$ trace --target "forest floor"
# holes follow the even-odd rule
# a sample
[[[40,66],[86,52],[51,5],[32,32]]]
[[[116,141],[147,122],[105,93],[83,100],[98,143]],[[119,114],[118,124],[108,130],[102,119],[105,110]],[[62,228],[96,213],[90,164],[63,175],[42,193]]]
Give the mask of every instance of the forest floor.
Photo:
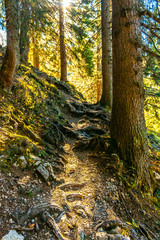
[[[141,239],[160,239],[160,190],[157,186],[153,197],[137,191],[133,188],[132,181],[123,170],[123,165],[110,139],[110,113],[98,105],[85,102],[82,96],[69,84],[60,82],[29,66],[21,66],[11,90],[0,92],[0,116],[1,120],[0,127],[0,238],[6,235],[10,230],[14,230],[18,233],[19,239],[38,240],[64,240],[76,240],[91,239],[96,240]],[[158,182],[160,176],[159,161],[155,156],[152,160],[154,171]]]

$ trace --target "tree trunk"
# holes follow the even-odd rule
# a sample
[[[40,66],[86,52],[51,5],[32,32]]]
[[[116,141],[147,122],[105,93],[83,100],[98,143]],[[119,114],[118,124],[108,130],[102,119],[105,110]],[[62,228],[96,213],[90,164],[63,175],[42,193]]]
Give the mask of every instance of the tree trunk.
[[[66,49],[64,39],[64,11],[63,7],[62,0],[59,0],[59,21],[60,37],[60,51],[61,67],[61,80],[63,81],[67,81],[67,66],[66,53]]]
[[[112,0],[113,12],[113,88],[113,103],[112,114],[111,133],[112,139],[114,139],[119,149],[124,162],[128,168],[137,174],[137,181],[141,184],[144,180],[149,182],[148,165],[148,142],[146,129],[144,115],[144,92],[142,76],[142,60],[141,37],[140,20],[138,14],[139,4],[139,0]]]
[[[29,14],[30,16],[29,9],[29,0],[23,0],[22,3],[21,17],[21,21],[20,38],[20,49],[21,61],[25,63],[28,62],[29,46]]]
[[[19,32],[18,5],[18,0],[5,0],[6,23],[7,35],[7,45],[6,54],[5,54],[0,73],[0,84],[2,88],[10,87],[12,82],[13,77],[16,67],[18,67],[19,63]]]
[[[112,102],[112,55],[111,28],[111,24],[110,5],[110,1],[108,0],[101,0],[101,11],[102,37],[102,76],[103,86],[101,102],[102,105],[107,106],[111,108]]]
[[[39,69],[39,48],[38,44],[37,39],[33,37],[32,39],[33,47],[33,65],[34,67]]]
[[[101,48],[100,45],[100,19],[99,15],[100,11],[100,6],[98,3],[97,8],[97,40],[96,38],[97,42],[97,65],[96,63],[97,67],[97,77],[96,75],[97,79],[96,83],[97,87],[97,102],[100,102],[102,89],[101,82],[101,72],[100,68],[101,69],[100,48]]]

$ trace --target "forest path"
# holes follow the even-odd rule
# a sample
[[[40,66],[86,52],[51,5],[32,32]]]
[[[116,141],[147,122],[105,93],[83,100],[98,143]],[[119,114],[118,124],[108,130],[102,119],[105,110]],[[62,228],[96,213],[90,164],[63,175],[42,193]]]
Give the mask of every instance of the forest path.
[[[0,102],[2,107],[0,130],[1,151],[0,160],[2,167],[0,171],[0,238],[13,229],[23,236],[25,240],[102,240],[118,240],[133,239],[137,240],[158,239],[160,231],[159,226],[160,219],[157,215],[157,210],[150,206],[140,194],[126,186],[123,182],[122,164],[111,142],[110,133],[110,112],[96,104],[87,103],[82,98],[72,87],[65,83],[50,78],[45,74],[36,69],[31,69],[22,65],[21,72],[13,89],[13,94],[5,93]]]
[[[65,116],[75,131],[78,132],[77,138],[72,138],[66,137],[64,148],[65,152],[64,157],[67,162],[65,169],[65,173],[60,173],[59,178],[64,180],[64,182],[54,189],[51,195],[51,203],[55,203],[58,205],[65,206],[66,211],[59,219],[59,227],[61,232],[66,239],[74,240],[85,239],[130,239],[126,237],[128,233],[122,230],[118,227],[122,224],[114,212],[110,203],[114,204],[119,197],[118,194],[117,182],[113,177],[111,171],[107,176],[102,172],[105,171],[106,166],[101,159],[105,152],[101,152],[104,148],[101,148],[99,140],[94,142],[93,140],[101,136],[95,133],[102,128],[105,121],[85,116],[77,118]],[[108,227],[101,228],[100,224],[104,225],[107,221]],[[93,133],[87,132],[85,130],[89,128]],[[93,129],[97,129],[94,134]],[[99,152],[97,155],[97,145]],[[104,133],[108,136],[109,132]],[[113,230],[117,227],[117,231]],[[122,236],[122,231],[125,236]],[[106,129],[107,123],[104,128]],[[113,155],[113,161],[115,160]]]

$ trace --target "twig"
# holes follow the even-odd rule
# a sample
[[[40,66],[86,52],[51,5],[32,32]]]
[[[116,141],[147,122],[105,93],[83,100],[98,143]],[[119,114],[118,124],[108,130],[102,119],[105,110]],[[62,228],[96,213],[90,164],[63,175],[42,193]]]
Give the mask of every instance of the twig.
[[[27,228],[18,226],[14,228],[16,229],[14,230],[21,231],[30,231],[34,230],[34,226],[33,228]]]

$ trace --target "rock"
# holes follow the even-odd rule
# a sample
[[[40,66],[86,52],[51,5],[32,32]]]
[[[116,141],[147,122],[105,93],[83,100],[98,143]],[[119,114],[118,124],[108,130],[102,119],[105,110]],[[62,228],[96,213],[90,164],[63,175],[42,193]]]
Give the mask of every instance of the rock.
[[[107,233],[112,234],[118,234],[117,230],[115,229],[110,229],[112,230],[108,230]]]
[[[30,154],[30,158],[36,162],[39,161],[41,162],[42,159],[39,157],[32,154]]]
[[[20,167],[23,169],[25,169],[27,166],[27,161],[24,156],[20,156],[17,160],[17,162],[18,162]]]
[[[108,240],[108,236],[106,232],[97,232],[96,235],[96,240]]]
[[[119,234],[108,234],[105,232],[97,232],[96,235],[96,240],[130,240],[130,238],[129,237],[125,237]]]
[[[43,165],[39,165],[37,168],[37,170],[42,176],[46,181],[48,180],[49,176],[50,175],[48,171]]]
[[[160,180],[160,174],[154,171],[155,176],[156,180]]]
[[[53,177],[51,178],[56,179],[55,175],[54,174],[53,169],[51,165],[52,164],[46,163],[38,165],[36,169],[37,169],[37,171],[41,174],[43,178],[47,181],[49,180],[49,177]]]
[[[122,236],[123,235],[118,234],[112,235],[113,234],[108,234],[108,240],[130,240],[130,238]]]
[[[22,240],[25,238],[21,235],[19,234],[14,230],[10,230],[12,231],[8,231],[10,232],[1,239],[3,240]]]
[[[1,159],[6,159],[6,156],[5,155],[1,155],[0,158]]]

